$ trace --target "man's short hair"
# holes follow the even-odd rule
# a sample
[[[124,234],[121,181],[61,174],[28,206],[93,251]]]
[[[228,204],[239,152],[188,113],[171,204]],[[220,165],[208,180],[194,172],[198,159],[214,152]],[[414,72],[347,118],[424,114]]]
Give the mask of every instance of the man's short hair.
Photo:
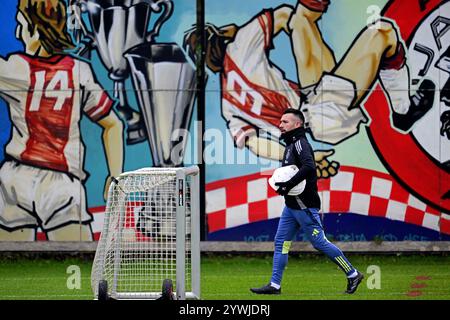
[[[305,123],[305,118],[303,114],[300,110],[292,108],[288,108],[282,113],[285,114],[292,114],[296,116],[301,120],[304,125]]]

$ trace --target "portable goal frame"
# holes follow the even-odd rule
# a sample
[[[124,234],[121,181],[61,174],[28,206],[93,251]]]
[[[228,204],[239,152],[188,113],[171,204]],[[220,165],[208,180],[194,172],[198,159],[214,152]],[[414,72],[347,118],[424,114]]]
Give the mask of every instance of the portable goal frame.
[[[175,278],[175,286],[172,297],[179,300],[190,299],[200,299],[200,245],[199,170],[197,166],[177,168],[145,168],[123,173],[113,181],[109,189],[103,227],[95,255],[91,276],[91,285],[96,299],[160,299],[165,289],[160,285]]]

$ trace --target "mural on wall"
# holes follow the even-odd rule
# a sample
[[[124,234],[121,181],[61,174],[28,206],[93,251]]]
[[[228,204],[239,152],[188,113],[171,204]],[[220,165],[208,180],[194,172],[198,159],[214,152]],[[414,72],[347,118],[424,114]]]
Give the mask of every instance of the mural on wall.
[[[0,61],[0,240],[98,240],[105,208],[105,193],[111,180],[121,172],[152,166],[175,166],[205,163],[207,240],[272,241],[284,200],[268,187],[267,180],[278,164],[285,147],[279,141],[278,120],[284,108],[300,108],[305,114],[315,155],[324,222],[328,238],[338,240],[450,240],[450,31],[450,1],[432,0],[287,0],[205,1],[205,19],[207,84],[205,92],[205,123],[195,122],[195,60],[199,47],[196,1],[186,0],[2,0]],[[128,213],[125,227],[139,234],[139,213]],[[203,159],[196,159],[199,127],[204,127]]]
[[[0,75],[2,96],[8,103],[12,124],[12,133],[5,150],[5,158],[0,171],[2,196],[0,200],[1,223],[0,240],[34,240],[37,228],[41,227],[49,240],[92,240],[91,216],[86,207],[86,192],[82,182],[84,175],[83,171],[84,151],[80,139],[79,124],[81,111],[102,127],[104,131],[103,140],[110,176],[118,175],[122,169],[122,125],[112,107],[113,102],[99,85],[87,64],[77,59],[64,54],[66,50],[73,48],[73,44],[66,30],[66,9],[63,3],[58,1],[19,1],[17,16],[17,27],[16,36],[24,43],[24,51],[11,54],[5,59],[0,60]],[[108,187],[111,179],[107,179],[105,191]]]
[[[3,44],[0,60],[0,95],[6,103],[1,115],[2,120],[1,135],[4,148],[0,173],[0,241],[27,241],[41,240],[64,241],[84,241],[98,239],[104,212],[104,205],[111,179],[124,171],[153,166],[179,166],[184,164],[184,152],[187,142],[186,132],[190,125],[194,107],[195,68],[188,61],[174,36],[158,41],[161,29],[175,13],[173,2],[169,0],[104,1],[100,0],[7,0],[5,11],[14,12],[15,21],[5,21],[5,29],[14,32],[20,46],[12,40]],[[188,15],[195,15],[195,5],[179,6]],[[171,25],[173,30],[182,37],[181,25]],[[100,128],[93,128],[90,123],[95,123]],[[17,50],[11,52],[12,42]]]
[[[194,103],[195,70],[188,61],[180,47],[175,43],[165,43],[157,42],[161,27],[172,15],[174,8],[172,0],[135,0],[126,2],[121,1],[71,0],[76,25],[73,29],[80,46],[77,54],[82,56],[89,55],[92,50],[96,49],[114,84],[114,96],[118,102],[117,109],[127,123],[127,144],[132,145],[148,139],[154,166],[177,166],[182,164],[184,152],[173,153],[173,149],[178,147],[183,151],[187,140],[184,136],[173,138],[173,132],[183,132],[188,129],[192,115]],[[137,96],[138,107],[139,111],[129,106],[125,81],[131,76],[133,84],[132,90]],[[158,19],[151,24],[151,17],[159,13]],[[81,19],[83,15],[87,16],[86,20]],[[88,30],[89,23],[92,30]]]
[[[378,1],[375,5],[366,1],[316,1],[300,0],[287,3],[268,1],[263,11],[259,2],[242,3],[227,2],[227,15],[219,16],[225,5],[206,3],[207,34],[206,61],[211,74],[206,109],[221,104],[221,116],[235,148],[277,161],[284,150],[279,141],[278,121],[283,110],[290,107],[302,109],[308,123],[315,153],[324,220],[330,238],[340,240],[413,240],[448,239],[450,232],[450,173],[448,169],[450,154],[447,85],[449,71],[447,54],[450,5],[447,1]],[[207,168],[207,210],[209,240],[272,240],[276,229],[276,219],[281,213],[284,200],[266,185],[272,170],[264,171],[264,166],[241,168],[215,163]],[[186,40],[188,48],[196,39],[192,33]],[[284,43],[277,37],[285,37]]]

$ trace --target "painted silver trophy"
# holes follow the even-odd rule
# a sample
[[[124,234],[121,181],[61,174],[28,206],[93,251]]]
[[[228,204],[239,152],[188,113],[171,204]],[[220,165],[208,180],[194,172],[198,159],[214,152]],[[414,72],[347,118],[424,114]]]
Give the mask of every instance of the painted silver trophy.
[[[167,167],[182,166],[185,147],[187,140],[187,131],[191,120],[195,98],[196,76],[195,68],[189,63],[180,47],[174,43],[147,43],[138,45],[128,51],[124,56],[128,59],[139,105],[145,120],[154,166]]]
[[[125,53],[130,66],[134,88],[136,92],[138,102],[146,124],[152,157],[154,166],[161,167],[170,167],[183,166],[184,152],[188,136],[187,131],[191,120],[195,98],[196,76],[196,71],[189,63],[180,47],[174,43],[146,43],[135,46]],[[136,228],[156,241],[160,238],[165,239],[176,236],[176,218],[172,216],[166,216],[166,210],[149,214],[139,212]],[[166,207],[176,207],[177,196],[155,189],[147,193],[148,200],[166,204]],[[186,211],[186,222],[190,221],[189,217],[191,213]]]
[[[80,30],[76,35],[80,43],[86,43],[79,53],[80,55],[92,48],[96,49],[104,65],[109,72],[109,78],[114,81],[114,96],[120,101],[117,110],[127,122],[127,144],[134,144],[145,140],[147,135],[144,123],[139,113],[128,105],[125,88],[125,81],[129,75],[129,68],[124,53],[129,49],[142,43],[153,42],[164,22],[171,16],[173,8],[172,0],[73,0],[73,4],[79,8],[75,14]],[[152,13],[158,13],[159,17],[155,22],[152,29],[148,30]],[[82,18],[83,14],[87,15],[88,24]]]

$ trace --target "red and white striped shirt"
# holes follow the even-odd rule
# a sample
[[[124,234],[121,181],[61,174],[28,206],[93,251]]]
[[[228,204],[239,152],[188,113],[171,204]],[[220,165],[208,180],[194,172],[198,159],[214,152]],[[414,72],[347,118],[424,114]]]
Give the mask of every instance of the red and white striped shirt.
[[[55,55],[49,58],[32,57],[24,54],[11,54],[7,60],[0,59],[0,94],[8,103],[12,125],[12,136],[6,147],[6,154],[22,163],[38,167],[70,173],[82,179],[86,176],[83,170],[84,148],[80,134],[80,126],[81,112],[85,113],[91,120],[96,121],[109,114],[113,102],[96,81],[91,69],[87,63],[66,55]]]
[[[273,30],[273,11],[264,11],[248,23],[240,28],[236,34],[235,38],[227,47],[222,76],[222,113],[235,140],[239,141],[241,135],[245,135],[246,131],[254,127],[268,131],[276,136],[280,134],[278,127],[281,116],[286,108],[298,108],[300,103],[299,86],[288,80],[283,72],[269,60],[268,53],[272,46]]]

